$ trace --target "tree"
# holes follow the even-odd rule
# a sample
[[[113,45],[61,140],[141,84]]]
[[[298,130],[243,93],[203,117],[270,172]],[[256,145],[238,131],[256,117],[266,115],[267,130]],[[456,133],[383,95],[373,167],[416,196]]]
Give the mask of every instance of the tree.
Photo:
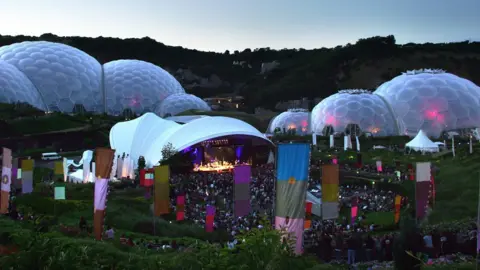
[[[162,159],[159,163],[163,165],[168,162],[168,160],[172,158],[177,152],[172,143],[171,144],[170,142],[165,145],[164,146],[161,151],[162,155]]]

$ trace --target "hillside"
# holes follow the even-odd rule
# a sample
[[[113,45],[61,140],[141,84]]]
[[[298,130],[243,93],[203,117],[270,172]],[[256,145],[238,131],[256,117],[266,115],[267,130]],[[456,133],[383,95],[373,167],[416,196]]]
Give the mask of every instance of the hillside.
[[[273,108],[277,102],[305,97],[310,98],[324,98],[340,89],[351,88],[360,88],[373,89],[383,82],[392,78],[406,70],[421,68],[439,68],[466,78],[480,85],[480,42],[466,42],[443,44],[413,44],[397,45],[393,36],[368,38],[359,40],[356,44],[349,44],[330,49],[323,48],[312,50],[296,49],[272,50],[268,48],[220,53],[206,52],[165,45],[147,37],[140,39],[133,39],[69,37],[61,37],[50,34],[45,34],[39,37],[23,36],[0,36],[0,46],[30,40],[44,40],[64,43],[82,50],[104,63],[119,59],[137,59],[151,62],[162,67],[174,75],[190,93],[203,97],[234,92],[245,96],[247,104],[250,109],[257,107]],[[267,63],[277,60],[280,64],[278,68],[265,75],[260,73],[262,63]],[[232,65],[236,61],[245,61],[244,65]]]

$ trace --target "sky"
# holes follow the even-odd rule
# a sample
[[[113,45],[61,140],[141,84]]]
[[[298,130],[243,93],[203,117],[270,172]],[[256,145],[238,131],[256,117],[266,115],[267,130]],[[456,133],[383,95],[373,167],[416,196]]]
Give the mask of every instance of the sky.
[[[31,35],[38,36],[44,33],[51,33],[62,36],[74,36],[134,38],[150,37],[164,44],[208,51],[242,50],[246,48],[254,48],[269,47],[273,49],[294,48],[303,48],[307,49],[338,46],[356,42],[359,38],[394,34],[398,43],[448,42],[470,40],[480,41],[480,0],[284,0],[74,0],[0,0],[0,35]]]

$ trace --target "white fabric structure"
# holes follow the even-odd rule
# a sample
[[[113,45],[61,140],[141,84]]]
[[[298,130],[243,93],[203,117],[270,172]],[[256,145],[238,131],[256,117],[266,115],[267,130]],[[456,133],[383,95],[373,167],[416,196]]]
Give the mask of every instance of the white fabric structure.
[[[164,119],[176,122],[182,124],[184,124],[190,122],[199,118],[207,117],[209,116],[203,115],[185,115],[181,116],[173,116],[164,118]]]
[[[437,144],[431,141],[427,136],[423,130],[420,130],[413,140],[407,143],[406,146],[407,147],[414,150],[424,152],[438,152],[439,148]]]
[[[115,149],[117,154],[128,153],[135,163],[140,156],[144,156],[147,167],[151,167],[158,163],[162,158],[161,150],[170,142],[175,150],[180,151],[203,141],[219,137],[235,135],[240,135],[256,137],[271,143],[262,133],[247,123],[233,118],[216,116],[199,118],[183,125],[159,117],[153,113],[147,113],[142,116],[133,120],[119,123],[113,126],[110,132],[110,144],[112,149]]]

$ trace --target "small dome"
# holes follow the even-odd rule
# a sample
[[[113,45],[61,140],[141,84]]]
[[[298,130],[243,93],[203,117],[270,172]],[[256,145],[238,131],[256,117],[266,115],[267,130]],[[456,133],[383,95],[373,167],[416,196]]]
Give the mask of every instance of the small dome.
[[[270,122],[267,132],[273,134],[277,129],[281,132],[292,130],[295,130],[295,134],[302,135],[311,134],[310,119],[310,114],[307,110],[297,109],[292,109],[285,112],[283,112],[277,116],[273,118]]]
[[[160,105],[156,108],[155,112],[158,116],[163,117],[174,116],[178,114],[189,110],[210,111],[211,109],[206,102],[199,98],[193,95],[189,94],[172,94],[162,101]]]

